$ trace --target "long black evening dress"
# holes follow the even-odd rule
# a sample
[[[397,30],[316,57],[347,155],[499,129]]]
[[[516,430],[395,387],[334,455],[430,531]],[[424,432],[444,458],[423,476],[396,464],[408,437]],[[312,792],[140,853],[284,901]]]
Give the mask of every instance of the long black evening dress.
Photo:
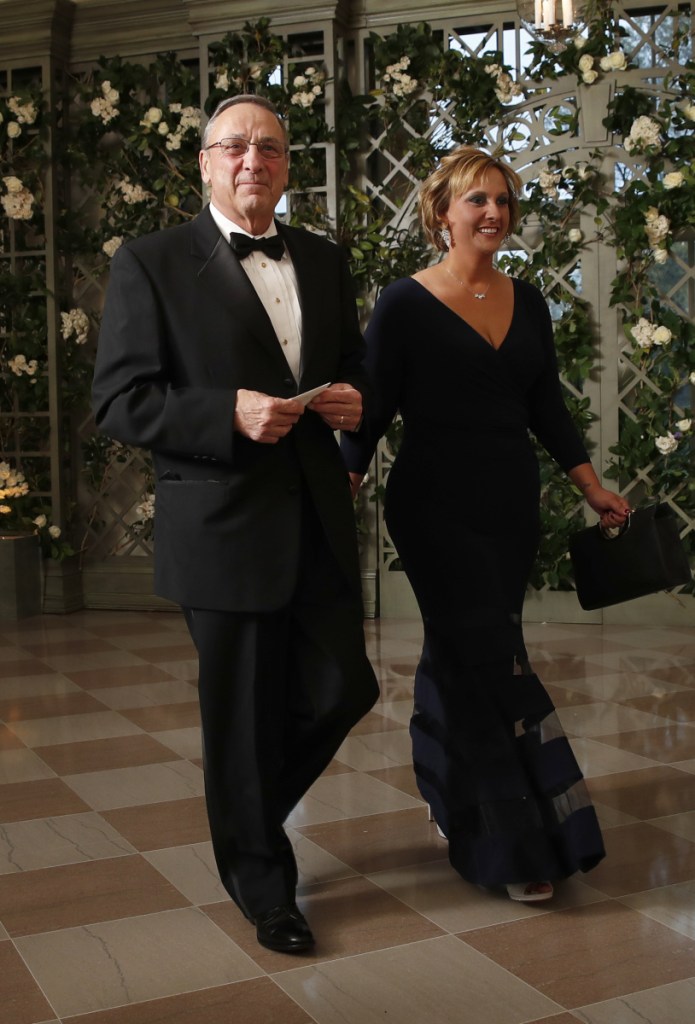
[[[513,317],[506,337],[497,349],[418,282],[410,278],[393,282],[380,296],[367,331],[368,365],[375,401],[358,433],[344,436],[342,446],[348,470],[365,473],[378,441],[398,411],[403,419],[402,443],[387,479],[384,513],[388,529],[418,601],[424,624],[424,647],[416,673],[414,711],[410,727],[418,788],[449,840],[450,862],[466,880],[485,886],[558,879],[593,868],[605,854],[598,822],[581,773],[547,693],[526,662],[521,625],[522,604],[539,539],[539,473],[529,430],[566,471],[590,460],[562,399],[548,308],[538,289],[515,279]]]

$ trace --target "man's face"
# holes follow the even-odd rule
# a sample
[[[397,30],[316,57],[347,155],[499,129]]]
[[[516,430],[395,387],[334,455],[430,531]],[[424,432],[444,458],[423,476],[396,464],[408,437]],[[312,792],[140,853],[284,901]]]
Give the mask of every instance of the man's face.
[[[288,182],[288,158],[286,152],[278,159],[264,158],[256,145],[251,145],[244,155],[234,156],[220,147],[209,148],[200,152],[199,159],[202,179],[210,188],[212,201],[223,214],[252,234],[259,234],[265,231],[271,222],[275,208]],[[237,137],[255,143],[272,139],[283,148],[285,143],[281,126],[271,112],[253,103],[239,103],[224,111],[215,121],[208,146],[225,139]]]

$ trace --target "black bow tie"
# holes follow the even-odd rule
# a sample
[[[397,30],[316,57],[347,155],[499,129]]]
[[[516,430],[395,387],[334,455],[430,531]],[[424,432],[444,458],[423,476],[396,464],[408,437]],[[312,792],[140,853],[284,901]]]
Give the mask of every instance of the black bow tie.
[[[255,238],[233,231],[230,236],[230,245],[239,259],[243,259],[254,251],[261,251],[271,259],[280,260],[285,250],[284,243],[278,234],[269,237]]]

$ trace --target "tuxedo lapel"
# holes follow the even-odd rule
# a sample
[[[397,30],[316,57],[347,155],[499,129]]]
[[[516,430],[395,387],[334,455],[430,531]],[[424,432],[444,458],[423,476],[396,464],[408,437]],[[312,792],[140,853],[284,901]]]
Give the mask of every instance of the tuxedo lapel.
[[[285,375],[291,372],[266,311],[239,260],[223,237],[207,208],[192,223],[192,235],[191,254],[199,263],[198,277],[203,287],[211,292],[228,310],[233,320],[235,330],[244,330],[269,352],[277,362],[279,370]]]

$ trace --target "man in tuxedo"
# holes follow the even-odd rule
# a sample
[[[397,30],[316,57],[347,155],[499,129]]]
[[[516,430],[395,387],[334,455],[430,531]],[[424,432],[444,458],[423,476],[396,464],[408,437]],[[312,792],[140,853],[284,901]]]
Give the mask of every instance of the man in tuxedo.
[[[332,757],[349,730],[369,709],[377,697],[377,684],[365,652],[355,526],[349,484],[333,431],[358,429],[362,416],[363,348],[347,261],[338,247],[312,233],[275,222],[274,211],[288,180],[288,148],[285,127],[270,102],[245,94],[221,102],[206,127],[199,159],[211,203],[192,221],[127,243],[114,255],[98,346],[93,391],[96,425],[110,437],[151,450],[156,474],[155,537],[155,585],[157,593],[181,605],[199,656],[199,684],[207,807],[215,856],[222,881],[265,947],[289,953],[307,949],[315,940],[296,903],[297,865],[283,822]],[[313,398],[302,395],[325,384],[330,385]]]

